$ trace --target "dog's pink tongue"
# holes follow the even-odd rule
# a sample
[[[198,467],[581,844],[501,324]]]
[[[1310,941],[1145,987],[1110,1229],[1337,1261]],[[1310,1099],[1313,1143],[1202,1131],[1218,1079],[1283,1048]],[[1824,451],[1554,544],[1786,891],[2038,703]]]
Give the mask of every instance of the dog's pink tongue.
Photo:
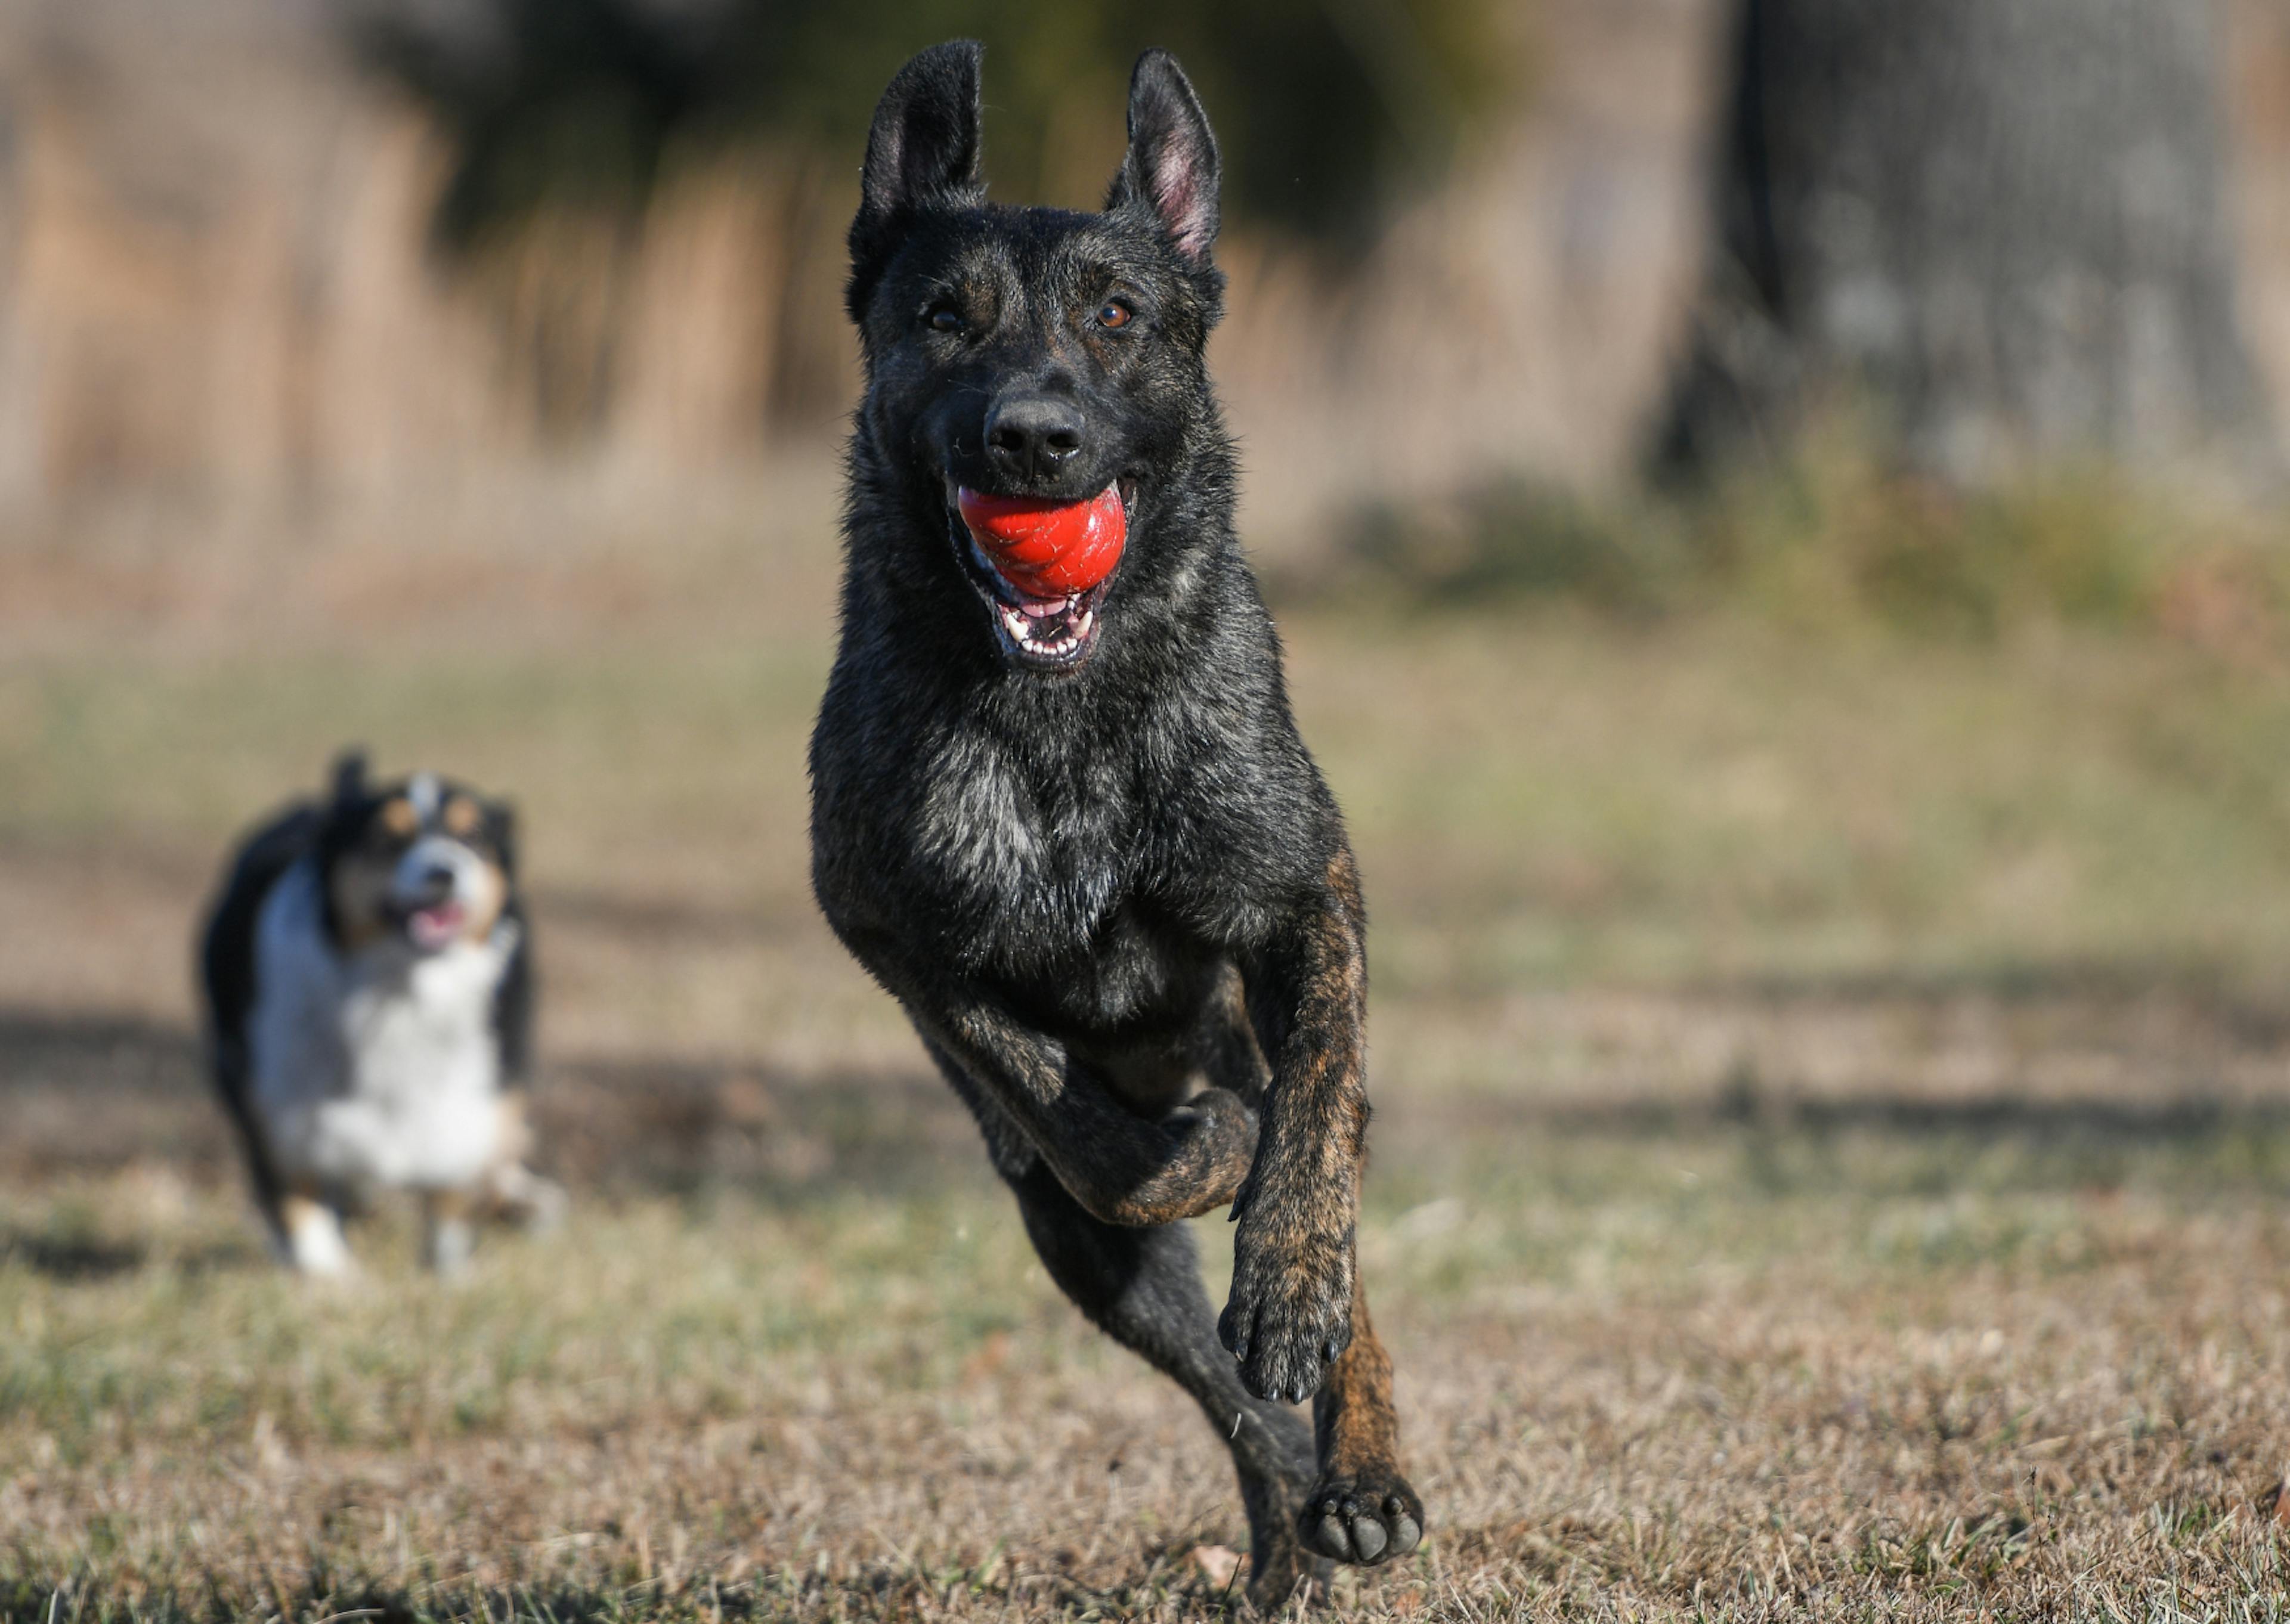
[[[412,932],[418,944],[425,948],[436,948],[450,942],[460,931],[463,917],[463,910],[460,904],[450,902],[418,911],[412,917]]]
[[[1057,612],[1072,596],[1101,583],[1118,564],[1125,541],[1125,511],[1117,487],[1109,486],[1088,501],[1060,504],[1020,498],[988,496],[963,487],[957,500],[966,528],[996,570],[1024,598],[1027,612],[1037,616]]]

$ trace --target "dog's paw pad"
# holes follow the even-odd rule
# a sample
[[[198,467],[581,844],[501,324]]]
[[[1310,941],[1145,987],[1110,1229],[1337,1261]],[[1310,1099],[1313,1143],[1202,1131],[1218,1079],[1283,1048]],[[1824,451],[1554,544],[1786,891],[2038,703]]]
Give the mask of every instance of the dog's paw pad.
[[[1395,1473],[1329,1478],[1315,1488],[1306,1500],[1299,1531],[1308,1548],[1333,1561],[1372,1567],[1413,1551],[1421,1541],[1423,1526],[1422,1506],[1412,1489]]]

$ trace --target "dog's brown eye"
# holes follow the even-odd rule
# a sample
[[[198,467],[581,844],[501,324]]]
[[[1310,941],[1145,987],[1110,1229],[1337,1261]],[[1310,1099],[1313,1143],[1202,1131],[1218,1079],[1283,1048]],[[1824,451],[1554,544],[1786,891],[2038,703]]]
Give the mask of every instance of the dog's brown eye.
[[[1101,325],[1109,329],[1119,329],[1128,324],[1133,318],[1133,310],[1125,302],[1118,300],[1108,300],[1097,311],[1097,319]]]
[[[962,330],[965,323],[960,312],[951,306],[941,305],[932,308],[927,316],[928,324],[934,331],[951,333]]]

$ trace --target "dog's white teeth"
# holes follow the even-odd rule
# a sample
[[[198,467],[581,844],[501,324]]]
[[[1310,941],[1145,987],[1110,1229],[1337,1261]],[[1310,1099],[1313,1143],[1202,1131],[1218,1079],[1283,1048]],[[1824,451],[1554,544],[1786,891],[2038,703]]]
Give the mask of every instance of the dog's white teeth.
[[[1094,611],[1084,604],[1082,594],[1074,594],[1055,602],[996,604],[1000,621],[1013,642],[1037,653],[1059,657],[1077,652],[1093,629]]]

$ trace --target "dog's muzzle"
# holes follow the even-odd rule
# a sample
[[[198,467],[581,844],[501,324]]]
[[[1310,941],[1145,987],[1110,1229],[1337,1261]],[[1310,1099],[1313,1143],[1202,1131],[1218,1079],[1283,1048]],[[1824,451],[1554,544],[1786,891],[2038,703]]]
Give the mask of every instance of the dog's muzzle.
[[[472,905],[484,891],[485,860],[459,841],[432,835],[416,842],[399,860],[391,884],[390,908],[411,944],[424,954],[440,952],[462,938],[470,927]]]

